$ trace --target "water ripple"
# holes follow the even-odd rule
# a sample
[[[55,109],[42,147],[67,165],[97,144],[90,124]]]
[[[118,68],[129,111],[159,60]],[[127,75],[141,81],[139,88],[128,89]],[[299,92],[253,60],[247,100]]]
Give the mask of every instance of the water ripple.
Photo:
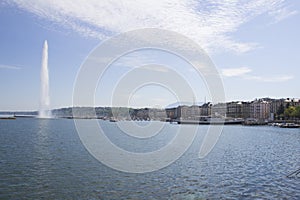
[[[100,163],[91,156],[82,145],[77,134],[72,120],[54,120],[19,119],[11,121],[0,121],[0,199],[141,199],[300,199],[300,177],[286,178],[287,174],[299,168],[300,142],[300,130],[287,130],[271,127],[256,127],[226,126],[216,146],[210,154],[202,160],[197,157],[201,143],[207,130],[207,126],[201,126],[196,139],[188,151],[173,164],[159,171],[143,174],[131,174],[119,172],[111,169]],[[170,125],[164,130],[167,134],[160,134],[161,138],[152,138],[151,143],[135,141],[133,143],[126,140],[126,136],[118,137],[123,134],[118,131],[113,123],[101,122],[105,124],[105,128],[112,131],[109,137],[125,149],[144,151],[159,148],[167,143],[174,135],[177,125]]]

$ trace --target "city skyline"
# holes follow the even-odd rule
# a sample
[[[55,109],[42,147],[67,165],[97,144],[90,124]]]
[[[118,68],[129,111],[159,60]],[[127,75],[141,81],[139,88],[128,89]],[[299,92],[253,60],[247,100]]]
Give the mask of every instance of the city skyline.
[[[49,70],[51,105],[52,109],[71,106],[73,87],[78,71],[81,65],[92,50],[103,41],[125,31],[149,27],[160,28],[174,31],[189,37],[200,45],[211,58],[219,72],[223,81],[227,101],[250,101],[256,98],[299,98],[299,63],[300,40],[298,37],[300,30],[297,26],[299,21],[300,2],[294,1],[254,1],[247,3],[240,1],[233,2],[229,1],[218,2],[213,0],[202,3],[195,1],[159,1],[149,4],[145,2],[134,4],[126,2],[115,2],[111,3],[92,1],[75,5],[70,1],[63,1],[56,3],[49,2],[17,1],[5,1],[0,4],[0,26],[5,28],[0,29],[0,68],[1,92],[0,111],[37,110],[39,105],[39,77],[41,65],[42,49],[44,40],[48,40],[49,46]],[[114,63],[103,80],[107,86],[104,91],[95,93],[96,106],[109,106],[110,102],[106,97],[115,81],[124,73],[128,72],[134,67],[149,64],[154,65],[144,70],[165,71],[157,63],[172,67],[188,80],[195,91],[195,102],[203,102],[205,97],[210,102],[210,96],[204,82],[195,75],[193,69],[178,58],[158,51],[143,51],[130,54],[121,58]],[[155,86],[150,86],[142,89],[132,96],[132,100],[129,105],[137,107],[164,106],[176,102],[174,95],[165,89]],[[126,21],[121,19],[127,17]]]

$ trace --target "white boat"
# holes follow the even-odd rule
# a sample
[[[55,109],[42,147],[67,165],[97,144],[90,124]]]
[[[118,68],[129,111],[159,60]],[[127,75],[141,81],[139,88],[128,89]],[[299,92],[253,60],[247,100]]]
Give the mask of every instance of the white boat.
[[[17,118],[13,115],[0,115],[0,119],[15,119]]]
[[[182,119],[177,121],[178,124],[191,124],[208,125],[228,125],[241,124],[245,121],[242,119],[233,119],[215,118],[207,118],[204,120],[186,120]]]
[[[291,123],[286,123],[282,124],[278,127],[285,128],[299,128],[300,126],[299,124]]]

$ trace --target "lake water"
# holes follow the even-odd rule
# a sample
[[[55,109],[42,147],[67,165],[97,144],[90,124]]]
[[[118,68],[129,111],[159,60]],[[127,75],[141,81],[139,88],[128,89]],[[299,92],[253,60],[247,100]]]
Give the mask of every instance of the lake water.
[[[217,144],[208,156],[202,159],[198,158],[199,148],[209,126],[200,126],[193,144],[182,157],[167,167],[154,172],[139,174],[126,173],[114,170],[106,166],[91,156],[82,144],[76,131],[73,120],[61,119],[44,120],[38,119],[20,119],[14,120],[0,120],[0,199],[137,199],[251,199],[255,198],[262,199],[300,199],[300,177],[286,178],[287,174],[300,168],[300,129],[285,129],[263,126],[259,127],[225,126],[222,134]],[[129,141],[128,137],[120,132],[115,123],[104,121],[99,121],[109,134],[109,138],[117,145],[128,150],[147,151],[162,147],[173,137],[179,125],[166,124],[162,134],[156,136],[149,141],[145,140]]]

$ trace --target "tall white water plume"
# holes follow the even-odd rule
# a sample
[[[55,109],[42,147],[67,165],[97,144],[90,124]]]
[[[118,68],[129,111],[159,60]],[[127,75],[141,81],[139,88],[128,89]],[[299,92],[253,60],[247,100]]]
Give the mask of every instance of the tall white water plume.
[[[39,113],[38,117],[41,118],[51,118],[50,102],[49,89],[49,83],[48,64],[48,47],[47,40],[45,40],[43,50],[42,58],[42,62],[40,78],[41,83],[40,90],[40,100]]]

